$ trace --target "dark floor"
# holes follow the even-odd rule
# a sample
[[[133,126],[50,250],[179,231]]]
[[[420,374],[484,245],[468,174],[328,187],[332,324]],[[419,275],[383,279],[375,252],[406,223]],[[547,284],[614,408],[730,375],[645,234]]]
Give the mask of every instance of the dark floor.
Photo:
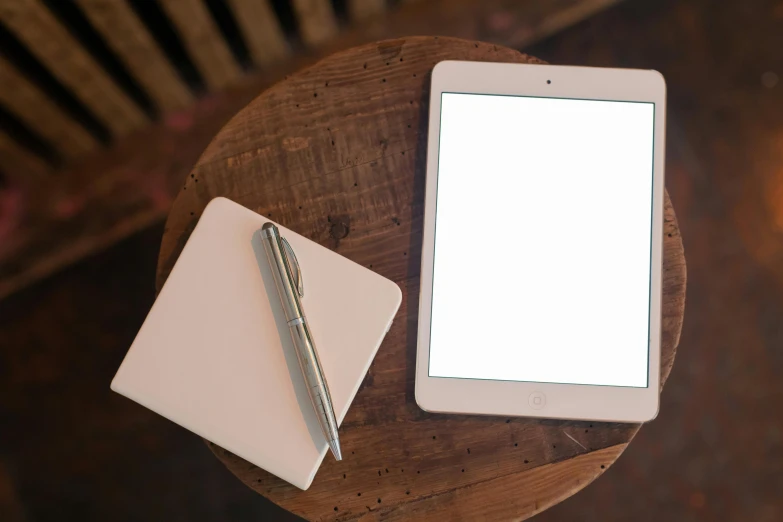
[[[783,1],[629,0],[527,51],[553,63],[654,68],[666,75],[669,91],[667,185],[679,217],[688,262],[689,278],[685,325],[675,366],[663,394],[660,417],[644,429],[614,467],[588,488],[535,519],[540,521],[687,520],[783,521],[783,253]],[[109,391],[109,382],[154,298],[154,273],[161,226],[135,237],[0,304],[0,520],[287,520],[284,513],[234,479],[197,437]]]

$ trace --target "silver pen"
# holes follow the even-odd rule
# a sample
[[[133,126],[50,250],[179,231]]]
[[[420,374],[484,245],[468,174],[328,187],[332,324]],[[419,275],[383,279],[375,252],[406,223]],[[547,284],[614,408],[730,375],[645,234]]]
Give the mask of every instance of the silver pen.
[[[329,390],[306,319],[300,299],[304,294],[302,275],[297,259],[288,242],[281,236],[278,228],[270,222],[266,222],[262,227],[260,233],[293,341],[298,361],[303,374],[308,393],[323,433],[336,460],[342,460],[338,434],[338,427]]]

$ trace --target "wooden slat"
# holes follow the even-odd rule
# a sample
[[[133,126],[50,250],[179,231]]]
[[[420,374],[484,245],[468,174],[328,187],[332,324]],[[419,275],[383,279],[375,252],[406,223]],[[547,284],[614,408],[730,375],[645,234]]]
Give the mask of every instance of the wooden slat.
[[[582,0],[577,2],[569,1],[561,1],[562,6],[558,9],[546,11],[546,15],[540,20],[538,28],[538,37],[542,39],[559,31],[573,24],[577,21],[585,19],[596,13],[616,4],[619,0]]]
[[[297,17],[302,39],[307,46],[314,46],[332,38],[336,35],[338,30],[336,18],[330,0],[291,0]]]
[[[97,117],[114,133],[123,134],[145,123],[146,118],[141,111],[101,68],[39,0],[0,1],[0,21],[22,41],[27,47],[52,73],[61,82],[72,91],[77,98],[94,112]]]
[[[11,64],[0,55],[0,102],[8,111],[13,113],[32,130],[45,138],[63,157],[70,158],[74,157],[93,148],[96,144],[95,139],[51,101],[39,88],[28,80]]]
[[[371,24],[355,24],[353,29],[345,31],[329,45],[325,52],[359,42],[392,38],[408,35],[427,34],[474,39],[517,48],[523,48],[620,2],[620,0],[555,0],[539,1],[477,0],[402,0],[398,7]],[[358,33],[363,34],[362,40],[353,37]]]
[[[150,187],[167,187],[173,193],[182,188],[182,181],[213,135],[225,124],[229,117],[266,88],[288,75],[336,51],[371,41],[387,38],[397,38],[407,34],[436,34],[489,40],[493,43],[522,48],[543,37],[540,27],[553,28],[549,20],[556,19],[563,23],[575,23],[579,21],[571,16],[557,16],[564,11],[578,12],[575,6],[584,2],[593,9],[589,14],[606,5],[606,0],[560,0],[548,2],[510,2],[506,0],[428,0],[399,7],[369,24],[354,24],[327,44],[317,47],[310,53],[296,53],[286,60],[272,65],[261,75],[250,76],[248,80],[218,95],[207,104],[196,103],[187,109],[188,119],[196,124],[184,130],[160,124],[151,126],[148,132],[121,141],[116,148],[98,151],[68,170],[49,177],[31,193],[27,208],[37,210],[24,218],[30,223],[37,223],[37,227],[25,227],[14,234],[14,245],[28,245],[0,252],[0,299],[84,257],[95,253],[165,216],[168,203],[157,195],[153,199]],[[64,192],[75,194],[85,204],[83,209],[71,218],[72,228],[66,233],[62,233],[62,217],[56,214],[48,195]],[[499,28],[492,25],[498,17],[511,22]],[[136,172],[135,182],[129,183],[128,176]],[[19,270],[2,270],[13,265]]]
[[[348,8],[351,19],[358,21],[374,16],[378,15],[384,12],[386,7],[386,0],[349,0]]]
[[[227,0],[241,29],[255,63],[262,66],[272,63],[286,56],[290,51],[281,27],[268,0]]]
[[[20,184],[24,184],[37,178],[45,176],[50,170],[49,166],[42,160],[24,148],[4,132],[0,131],[0,170],[10,179]]]
[[[98,32],[103,36],[107,43],[119,56],[135,78],[163,111],[180,108],[192,102],[193,98],[188,88],[176,72],[139,18],[124,0],[75,0]]]
[[[161,0],[161,5],[177,29],[194,61],[209,87],[213,89],[219,89],[230,83],[240,76],[241,72],[239,67],[231,53],[217,26],[202,0]]]

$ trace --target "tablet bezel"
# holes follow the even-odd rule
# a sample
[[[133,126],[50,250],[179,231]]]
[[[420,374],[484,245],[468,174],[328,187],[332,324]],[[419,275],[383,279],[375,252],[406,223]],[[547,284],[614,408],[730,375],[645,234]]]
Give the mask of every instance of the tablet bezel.
[[[664,180],[666,87],[662,74],[652,70],[618,69],[480,62],[443,61],[434,66],[431,80],[425,205],[420,292],[415,394],[418,405],[429,412],[478,414],[627,422],[645,422],[657,416],[659,404]],[[443,92],[573,98],[654,103],[653,205],[651,283],[648,364],[648,388],[640,388],[434,377],[428,375],[435,221],[440,125],[441,96]]]

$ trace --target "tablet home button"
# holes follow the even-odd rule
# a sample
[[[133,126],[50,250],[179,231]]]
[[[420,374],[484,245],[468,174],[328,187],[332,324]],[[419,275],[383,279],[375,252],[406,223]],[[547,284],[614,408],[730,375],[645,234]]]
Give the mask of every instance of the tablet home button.
[[[537,410],[543,408],[546,404],[546,396],[542,393],[537,391],[530,394],[528,401],[530,407]]]

